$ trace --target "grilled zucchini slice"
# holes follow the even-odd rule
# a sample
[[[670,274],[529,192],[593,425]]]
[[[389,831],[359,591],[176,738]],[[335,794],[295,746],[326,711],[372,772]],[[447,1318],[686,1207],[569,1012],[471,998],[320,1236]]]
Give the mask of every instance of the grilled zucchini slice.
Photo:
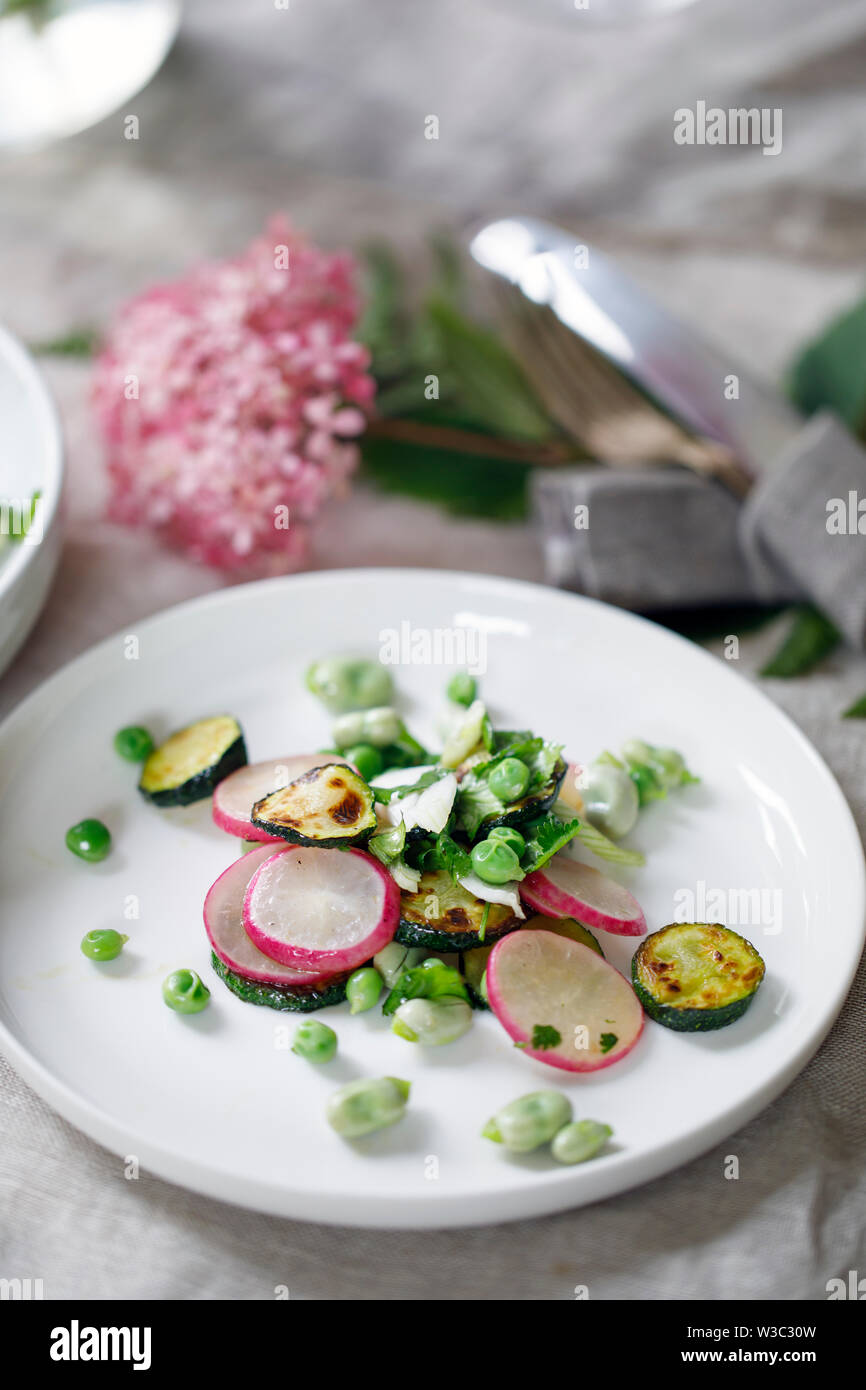
[[[483,902],[454,881],[447,870],[423,872],[415,893],[401,893],[400,921],[394,939],[408,946],[419,946],[443,952],[468,950],[479,945],[492,942],[520,925],[521,919],[506,905]],[[485,911],[487,915],[482,938],[482,924],[485,920]]]
[[[727,1026],[745,1013],[764,977],[764,962],[755,947],[742,936],[721,924],[674,923],[646,936],[632,959],[632,979],[635,991],[648,1016],[667,1027],[679,1031],[707,1031]]]
[[[243,734],[237,720],[227,714],[200,720],[174,733],[163,743],[153,750],[144,763],[139,784],[139,791],[149,802],[162,807],[184,806],[210,796],[219,782],[248,761]]]
[[[522,929],[542,929],[570,939],[587,946],[604,959],[604,953],[597,939],[587,927],[573,918],[566,916],[554,918],[537,913],[527,919],[522,925]]]
[[[255,803],[251,817],[252,823],[264,831],[293,843],[310,847],[339,848],[364,842],[378,828],[373,792],[364,780],[343,763],[332,763],[313,769]]]
[[[285,986],[254,981],[232,970],[213,952],[211,961],[214,971],[234,994],[245,1002],[270,1007],[281,1011],[300,1012],[310,1012],[342,1002],[346,999],[346,981],[349,975],[342,975],[327,983],[308,988]]]
[[[535,789],[519,800],[511,803],[502,815],[487,817],[481,824],[474,839],[484,838],[492,828],[503,826],[519,826],[528,821],[544,815],[554,804],[567,771],[567,763],[560,757],[556,762],[551,778],[543,785]]]

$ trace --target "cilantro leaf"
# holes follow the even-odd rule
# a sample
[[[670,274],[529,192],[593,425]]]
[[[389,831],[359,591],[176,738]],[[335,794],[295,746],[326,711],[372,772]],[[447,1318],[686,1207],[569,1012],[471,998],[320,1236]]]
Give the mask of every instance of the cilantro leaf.
[[[534,1049],[541,1050],[547,1050],[557,1046],[561,1043],[562,1039],[561,1033],[553,1026],[536,1024],[533,1028],[531,1044]]]
[[[543,817],[530,822],[521,828],[526,840],[526,850],[521,859],[521,865],[525,873],[530,873],[546,865],[553,856],[579,832],[582,822],[578,819],[564,821],[550,812]]]
[[[417,858],[418,866],[425,871],[445,870],[450,874],[455,883],[458,878],[471,872],[471,860],[468,851],[451,837],[445,829],[435,839],[431,839],[419,852]]]
[[[600,1037],[600,1044],[602,1053],[606,1054],[615,1046],[618,1041],[618,1036],[612,1033],[602,1033]]]
[[[436,767],[424,773],[415,783],[391,788],[371,786],[375,801],[380,804],[390,804],[393,798],[401,799],[413,793],[422,791],[449,774],[447,769]]]

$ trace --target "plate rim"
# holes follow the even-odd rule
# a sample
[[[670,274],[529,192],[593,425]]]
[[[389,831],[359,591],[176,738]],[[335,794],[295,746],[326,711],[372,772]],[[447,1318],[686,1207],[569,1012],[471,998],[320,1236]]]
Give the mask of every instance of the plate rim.
[[[859,915],[860,930],[831,1005],[803,1036],[782,1067],[755,1092],[729,1106],[689,1134],[657,1147],[651,1156],[642,1155],[639,1172],[632,1152],[613,1153],[596,1169],[563,1170],[556,1179],[495,1195],[510,1206],[506,1214],[478,1213],[479,1194],[440,1194],[419,1206],[415,1198],[318,1193],[252,1178],[238,1194],[236,1175],[156,1144],[84,1097],[31,1054],[0,1017],[0,1051],[33,1090],[63,1117],[112,1153],[134,1152],[155,1176],[203,1195],[241,1208],[286,1218],[368,1229],[439,1229],[487,1225],[557,1213],[630,1191],[688,1163],[749,1122],[781,1095],[817,1052],[831,1030],[846,1002],[866,941],[866,857],[851,807],[826,760],[790,716],[738,670],[727,667],[705,648],[643,616],[593,598],[532,581],[461,570],[382,566],[310,571],[229,586],[177,603],[137,621],[138,631],[206,609],[219,608],[250,599],[260,590],[359,580],[399,583],[401,579],[459,582],[471,587],[486,586],[503,595],[515,589],[534,597],[604,610],[688,649],[697,658],[744,685],[788,732],[835,799],[852,850],[852,915]],[[0,721],[0,748],[70,675],[108,650],[128,628],[128,624],[73,657],[33,689]],[[404,1214],[411,1205],[414,1217]]]

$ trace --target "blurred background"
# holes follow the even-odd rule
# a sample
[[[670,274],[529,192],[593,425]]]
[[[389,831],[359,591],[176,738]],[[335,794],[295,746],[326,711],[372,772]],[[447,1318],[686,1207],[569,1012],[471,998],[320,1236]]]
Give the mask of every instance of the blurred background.
[[[59,582],[23,657],[3,683],[5,704],[79,648],[138,616],[225,582],[220,574],[167,551],[149,534],[104,522],[105,476],[89,401],[90,362],[76,349],[76,336],[106,325],[126,298],[200,260],[237,253],[279,208],[324,247],[359,250],[371,241],[388,242],[403,258],[411,293],[427,275],[430,233],[449,232],[461,243],[476,221],[515,211],[549,217],[611,255],[663,304],[691,322],[755,374],[777,382],[798,350],[861,294],[866,243],[866,106],[861,92],[866,50],[866,0],[766,0],[758,7],[750,0],[592,0],[586,9],[565,0],[443,0],[409,8],[400,0],[188,0],[121,0],[87,5],[89,29],[49,55],[56,71],[85,71],[72,97],[47,107],[42,81],[8,26],[30,23],[38,34],[74,5],[8,0],[15,13],[0,20],[0,178],[0,320],[29,345],[59,340],[65,347],[41,359],[61,410],[67,446],[66,527]],[[376,489],[361,473],[349,524],[336,503],[314,523],[310,565],[427,563],[542,578],[539,541],[525,522],[502,523]],[[783,109],[785,142],[778,157],[747,147],[680,146],[673,140],[673,112],[697,103]],[[425,138],[425,120],[438,117],[438,139]],[[87,126],[60,139],[45,129],[59,129]]]

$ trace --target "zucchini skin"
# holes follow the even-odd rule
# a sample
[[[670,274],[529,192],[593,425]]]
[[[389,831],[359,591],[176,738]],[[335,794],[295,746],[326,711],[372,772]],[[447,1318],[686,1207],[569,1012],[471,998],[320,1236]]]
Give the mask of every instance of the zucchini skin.
[[[542,787],[515,803],[501,815],[489,817],[482,822],[474,838],[476,841],[485,838],[489,831],[498,827],[513,826],[517,827],[529,820],[534,819],[546,813],[554,804],[567,771],[567,763],[560,757],[555,766],[551,779]]]
[[[215,764],[210,765],[178,785],[154,791],[146,789],[140,782],[137,788],[146,801],[153,805],[163,808],[186,806],[211,796],[219,782],[230,774],[249,762],[243,733],[239,730],[238,737],[228,746]]]
[[[215,972],[235,995],[245,1002],[268,1007],[281,1011],[298,1012],[311,1012],[343,1002],[346,997],[346,976],[322,988],[298,989],[252,981],[232,970],[212,952],[211,963]]]
[[[439,928],[431,924],[423,926],[418,923],[401,917],[393,939],[402,944],[424,948],[446,953],[465,951],[486,945],[491,945],[509,932],[519,928],[520,920],[516,916],[497,928],[488,928],[482,940],[479,932],[470,930],[462,931],[450,931]]]
[[[633,956],[631,967],[632,984],[638,999],[649,1018],[673,1031],[696,1032],[714,1031],[729,1025],[743,1016],[751,1004],[764,977],[765,968],[763,960],[750,941],[721,924],[685,924],[673,923],[646,937]],[[669,1004],[658,998],[646,980],[647,962],[651,961],[658,938],[681,929],[693,931],[702,927],[706,932],[719,933],[736,943],[736,948],[752,960],[756,979],[753,986],[727,1002],[713,1005],[693,1006]]]

